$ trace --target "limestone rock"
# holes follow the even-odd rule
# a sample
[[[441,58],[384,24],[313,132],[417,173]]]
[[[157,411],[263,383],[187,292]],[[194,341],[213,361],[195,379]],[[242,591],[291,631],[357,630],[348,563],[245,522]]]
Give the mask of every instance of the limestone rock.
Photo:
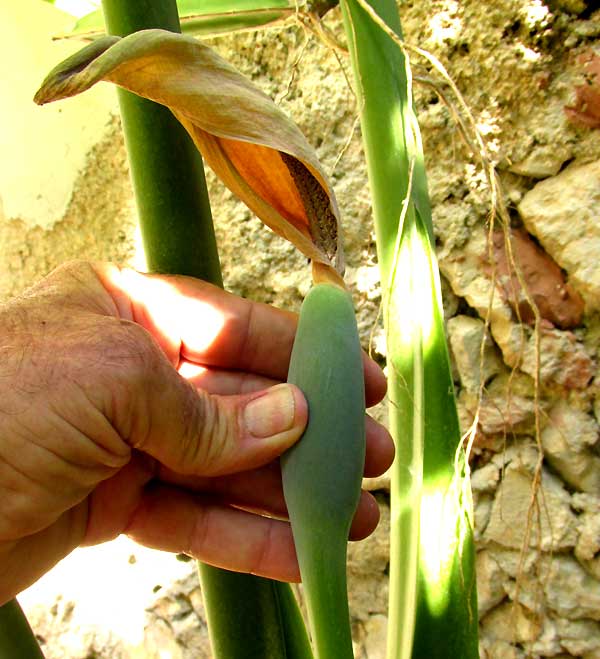
[[[86,659],[93,657],[100,659],[132,659],[134,649],[108,629],[99,625],[80,624],[73,615],[76,603],[59,597],[49,611],[44,606],[37,606],[28,611],[28,620],[34,630],[46,659]]]
[[[592,620],[567,620],[558,618],[555,623],[559,635],[561,647],[571,655],[577,657],[579,656],[591,658],[594,654],[599,655],[600,641],[600,624]]]
[[[502,351],[503,357],[507,365],[518,368],[534,379],[537,368],[539,351],[539,374],[541,383],[551,385],[555,383],[569,389],[583,389],[587,387],[595,372],[595,366],[591,356],[586,348],[573,332],[560,330],[547,325],[541,325],[540,330],[538,352],[538,340],[532,327],[515,324],[514,322],[492,322],[492,331],[494,338]]]
[[[504,354],[503,342],[515,333],[519,336],[510,307],[499,295],[494,295],[491,277],[483,266],[487,261],[488,248],[486,229],[482,226],[469,227],[460,249],[453,245],[443,247],[438,256],[440,269],[450,285],[455,295],[464,298],[472,308],[476,310],[481,318],[486,318],[489,309],[492,335]]]
[[[523,651],[519,649],[510,643],[505,641],[491,640],[485,636],[481,639],[480,646],[480,659],[524,659],[525,655]]]
[[[474,533],[475,541],[479,542],[482,538],[490,519],[494,500],[493,495],[500,478],[500,469],[492,462],[489,463],[483,467],[472,472],[471,479],[471,486],[473,499],[474,517]]]
[[[563,164],[570,158],[570,154],[567,148],[557,149],[555,145],[541,145],[533,148],[526,158],[510,166],[510,171],[516,174],[537,179],[544,179],[558,174]]]
[[[591,575],[600,580],[600,557],[597,556],[600,552],[600,515],[596,514],[584,514],[579,517],[579,536],[575,549],[575,555],[579,561]]]
[[[348,586],[350,607],[353,619],[364,623],[375,613],[386,614],[388,604],[388,585],[387,574],[389,567],[389,542],[390,522],[389,505],[383,497],[378,497],[381,514],[379,525],[373,534],[364,541],[350,543],[348,547]]]
[[[362,484],[362,488],[368,491],[375,492],[390,492],[391,484],[391,466],[385,473],[377,477],[367,478],[363,478]]]
[[[580,513],[600,516],[600,496],[586,493],[574,493],[572,496],[571,503],[572,507]]]
[[[156,659],[166,656],[176,659],[211,659],[211,653],[205,616],[198,577],[195,568],[191,567],[189,576],[177,580],[161,593],[154,603],[147,610],[147,622],[144,632],[144,644],[149,658]]]
[[[600,582],[590,576],[574,558],[564,555],[556,555],[552,560],[544,586],[548,607],[559,616],[572,620],[587,618],[594,620],[600,620]]]
[[[440,278],[444,314],[444,318],[446,321],[457,314],[460,300],[454,293],[448,282],[442,275]]]
[[[494,294],[491,275],[489,271],[487,237],[483,227],[476,226],[472,228],[460,249],[454,248],[448,251],[442,249],[440,255],[440,268],[456,296],[463,297],[482,319],[489,315],[491,333],[502,354],[503,359],[508,366],[519,368],[532,377],[536,371],[536,337],[532,328],[518,324],[515,315],[507,301],[500,295]],[[572,332],[555,328],[550,324],[540,329],[540,379],[544,382],[554,382],[569,388],[585,388],[594,375],[594,365],[590,356]],[[551,314],[553,318],[563,317],[563,312],[556,311]],[[547,250],[560,265],[556,255]],[[573,314],[564,314],[565,319]]]
[[[539,461],[539,450],[536,443],[533,439],[523,438],[513,443],[505,444],[502,451],[492,457],[492,462],[500,468],[503,474],[508,467],[520,469],[533,476]]]
[[[600,494],[600,457],[596,455],[590,450],[598,441],[600,430],[591,416],[580,410],[574,408],[565,401],[560,401],[549,413],[548,424],[541,433],[541,438],[545,456],[549,463],[566,482],[577,490],[596,494]]]
[[[521,643],[534,641],[539,637],[541,630],[540,620],[524,607],[511,602],[507,602],[495,608],[482,619],[481,623],[482,631],[490,638],[511,643]]]
[[[474,537],[476,542],[479,542],[482,538],[491,517],[491,513],[493,504],[493,498],[491,494],[473,492],[473,497],[474,519],[473,523],[474,529]]]
[[[441,253],[443,257],[458,248],[464,247],[470,240],[474,226],[478,223],[478,215],[470,203],[466,200],[453,200],[450,202],[436,206],[432,209],[433,217],[434,230],[437,236],[442,240],[444,247]]]
[[[533,615],[537,616],[541,621],[545,617],[544,600],[544,593],[539,581],[543,578],[546,572],[549,560],[547,555],[541,555],[534,551],[530,553],[538,555],[535,565],[526,574],[520,563],[517,567],[517,574],[515,578],[506,581],[505,586],[509,601],[517,603]],[[541,637],[542,631],[539,632]]]
[[[523,557],[522,549],[510,549],[494,543],[486,543],[486,550],[490,552],[490,556],[497,563],[501,570],[513,580],[520,578],[524,575],[529,575],[534,573],[539,561],[539,552],[528,550]]]
[[[529,533],[529,547],[539,547],[544,551],[555,551],[573,548],[576,542],[577,520],[570,507],[570,497],[558,479],[543,469],[540,489],[534,498],[534,478],[522,465],[509,464],[497,491],[489,523],[484,534],[484,540],[494,542],[502,546],[519,550]]]
[[[549,3],[552,8],[561,10],[578,15],[582,13],[587,9],[588,5],[586,0],[552,0]]]
[[[580,513],[578,517],[578,529],[579,535],[575,549],[575,555],[578,560],[590,574],[600,580],[600,497],[577,493],[572,496],[572,507]]]
[[[585,301],[588,312],[600,310],[600,262],[598,258],[600,251],[600,227],[597,220],[598,208],[600,201],[600,160],[586,164],[571,166],[556,176],[542,181],[526,194],[517,208],[529,232],[536,236],[544,248],[569,275],[569,280],[581,294]]]
[[[476,558],[477,590],[479,618],[482,617],[497,605],[501,603],[506,596],[506,592],[503,586],[507,576],[489,551],[484,549],[479,551]]]
[[[535,404],[530,380],[522,375],[512,377],[507,373],[503,373],[493,379],[487,388],[481,401],[476,393],[463,390],[459,393],[458,401],[474,416],[479,411],[479,428],[485,434],[490,435],[511,432],[527,433],[533,431],[535,416]]]
[[[500,468],[495,463],[491,462],[472,472],[471,477],[471,487],[474,492],[490,493],[495,491],[500,479]]]
[[[559,330],[554,328],[542,327],[540,333],[539,361],[541,382],[550,384],[554,382],[563,386],[568,389],[585,389],[594,375],[595,369],[593,361],[583,345],[572,332]],[[534,378],[537,361],[536,337],[532,332],[525,344],[519,342],[511,346],[514,358],[523,357],[519,368]],[[509,361],[509,350],[503,350],[504,357]]]
[[[533,641],[525,645],[528,652],[528,656],[545,657],[560,657],[564,656],[564,648],[561,641],[555,620],[552,618],[544,617],[541,631],[538,637]]]
[[[479,419],[481,428],[484,433],[491,434],[509,432],[517,432],[522,433],[527,432],[533,427],[535,406],[531,398],[516,395],[511,396],[506,388],[499,396],[487,395],[482,402]]]
[[[483,357],[483,370],[480,369],[480,352],[484,336],[485,327],[482,320],[462,315],[459,315],[449,319],[447,323],[448,338],[457,369],[459,374],[462,386],[471,391],[478,391],[481,382],[486,382],[493,376],[503,369],[501,357],[497,354],[490,338],[486,336]]]
[[[385,659],[386,655],[387,616],[380,614],[376,614],[369,617],[364,625],[365,631],[364,647],[365,651],[366,659]]]
[[[583,78],[582,83],[574,86],[574,103],[565,107],[564,112],[570,121],[577,125],[595,129],[600,128],[600,111],[599,107],[600,93],[600,58],[593,52],[583,53],[576,59],[580,74]],[[597,30],[598,26],[591,23],[582,22],[579,27],[574,29],[574,35],[582,37]]]

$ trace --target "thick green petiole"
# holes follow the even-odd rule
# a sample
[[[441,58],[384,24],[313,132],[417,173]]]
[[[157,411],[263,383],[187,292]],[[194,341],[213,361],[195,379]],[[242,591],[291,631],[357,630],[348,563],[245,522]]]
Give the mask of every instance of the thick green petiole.
[[[303,304],[291,359],[288,381],[300,387],[306,396],[309,407],[309,423],[301,440],[281,458],[284,492],[293,532],[308,609],[313,642],[318,659],[345,659],[353,657],[346,582],[346,561],[348,534],[360,495],[365,452],[365,403],[362,358],[352,301],[349,293],[331,284],[319,284],[310,291]]]
[[[120,108],[138,214],[148,267],[151,271],[194,276],[222,286],[222,281],[216,243],[201,158],[188,134],[167,108],[118,88]],[[117,0],[103,0],[103,8],[109,33],[121,36],[145,28],[162,28],[179,33],[179,21],[175,1],[138,0],[134,3]]]
[[[312,659],[310,644],[299,608],[289,585],[268,579],[230,572],[202,565],[202,583],[203,597],[207,613],[209,632],[213,654],[215,658],[248,659]]]
[[[0,659],[44,659],[43,654],[24,614],[17,600],[13,599],[0,607]]]

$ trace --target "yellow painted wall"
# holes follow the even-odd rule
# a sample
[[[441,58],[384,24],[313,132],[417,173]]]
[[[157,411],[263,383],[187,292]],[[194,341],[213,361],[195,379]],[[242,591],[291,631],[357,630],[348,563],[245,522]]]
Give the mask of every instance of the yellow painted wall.
[[[117,110],[116,93],[107,85],[101,85],[78,98],[42,107],[34,105],[32,98],[40,82],[54,65],[82,46],[76,41],[53,41],[51,36],[69,31],[73,18],[41,0],[20,0],[0,3],[0,79],[2,83],[0,110],[0,200],[5,219],[20,218],[28,224],[48,228],[63,216],[71,197],[74,179],[85,163],[87,153],[102,137],[112,112]]]

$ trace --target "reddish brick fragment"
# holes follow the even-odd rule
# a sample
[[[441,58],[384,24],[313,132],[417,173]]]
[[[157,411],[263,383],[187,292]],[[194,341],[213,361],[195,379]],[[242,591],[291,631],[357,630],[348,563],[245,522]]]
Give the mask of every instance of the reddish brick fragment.
[[[565,107],[564,110],[568,118],[571,122],[591,128],[600,128],[600,57],[593,53],[588,53],[578,58],[578,63],[582,66],[584,79],[584,83],[575,87],[575,101],[574,105]]]
[[[539,310],[541,317],[561,329],[572,329],[581,324],[584,310],[584,303],[581,297],[566,280],[561,269],[551,257],[533,241],[525,230],[519,229],[511,231],[511,243],[514,262],[520,267],[528,292]],[[510,263],[505,245],[504,232],[496,231],[493,238],[495,256],[497,267],[497,280],[501,293],[524,323],[532,323],[535,315],[522,290],[517,277],[514,264]]]

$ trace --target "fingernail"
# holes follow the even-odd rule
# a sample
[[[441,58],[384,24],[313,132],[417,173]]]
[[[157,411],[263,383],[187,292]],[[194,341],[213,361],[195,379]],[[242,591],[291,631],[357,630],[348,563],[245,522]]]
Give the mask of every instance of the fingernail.
[[[266,438],[289,430],[293,427],[295,418],[295,400],[291,387],[285,383],[273,387],[265,394],[253,400],[245,407],[244,418],[248,431],[254,436],[260,438]]]

